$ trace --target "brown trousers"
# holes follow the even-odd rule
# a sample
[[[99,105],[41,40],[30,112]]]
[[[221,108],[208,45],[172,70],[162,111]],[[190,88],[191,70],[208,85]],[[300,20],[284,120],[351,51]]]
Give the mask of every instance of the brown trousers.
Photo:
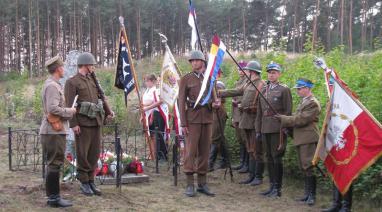
[[[244,132],[245,130],[245,142],[247,150],[247,151],[252,158],[259,162],[264,162],[264,156],[263,145],[261,140],[256,140],[256,133],[255,129],[243,129]]]
[[[42,134],[41,137],[42,149],[44,157],[46,161],[47,169],[48,173],[50,171],[59,171],[61,166],[63,165],[65,159],[66,139],[66,135],[62,134]]]
[[[303,171],[306,176],[313,176],[314,172],[312,162],[313,156],[314,156],[317,144],[315,143],[311,143],[309,144],[298,145],[297,148],[297,149],[299,164],[300,169]]]
[[[235,131],[236,141],[240,144],[245,144],[245,140],[244,136],[245,134],[244,130],[238,127],[238,124],[236,125],[237,124],[233,125],[237,127],[235,127]]]
[[[99,126],[95,127],[90,127],[80,126],[80,134],[75,136],[76,148],[77,162],[77,166],[78,178],[81,183],[86,183],[90,181],[94,181],[94,177],[95,171],[99,157],[100,151],[101,128]]]
[[[208,161],[210,149],[212,133],[212,124],[189,124],[188,128],[189,132],[188,136],[185,137],[186,143],[185,151],[184,172],[189,174],[192,173],[202,174],[203,175],[207,173],[208,169]]]

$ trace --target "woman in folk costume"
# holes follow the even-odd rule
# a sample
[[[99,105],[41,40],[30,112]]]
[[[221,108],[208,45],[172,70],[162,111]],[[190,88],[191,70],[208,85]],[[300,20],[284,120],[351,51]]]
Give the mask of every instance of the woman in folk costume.
[[[166,126],[168,110],[167,110],[161,105],[165,105],[159,98],[159,92],[156,87],[157,80],[155,75],[148,75],[144,78],[145,82],[146,89],[142,97],[143,110],[145,111],[146,123],[149,128],[149,132],[151,139],[150,145],[152,159],[153,158],[154,160],[156,152],[158,152],[159,159],[167,160],[167,147],[165,142],[166,132],[167,127]],[[158,129],[158,133],[159,134],[155,135],[155,130]],[[155,149],[157,143],[158,145],[158,151]],[[156,140],[155,139],[156,135]]]

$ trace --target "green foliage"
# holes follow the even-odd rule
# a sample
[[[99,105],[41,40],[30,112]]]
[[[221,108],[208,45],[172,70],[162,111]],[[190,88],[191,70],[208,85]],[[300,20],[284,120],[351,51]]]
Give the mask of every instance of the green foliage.
[[[371,54],[348,55],[343,52],[345,47],[341,46],[326,54],[320,53],[326,60],[328,66],[335,68],[340,76],[359,97],[361,101],[378,120],[382,122],[382,62],[382,50]],[[26,123],[32,123],[34,128],[41,120],[42,111],[41,104],[41,87],[45,78],[29,81],[25,77],[15,78],[10,76],[3,78],[0,87],[0,94],[1,100],[5,99],[6,93],[11,94],[7,101],[0,101],[0,118],[7,123],[11,121],[19,123],[24,128]],[[312,63],[314,54],[288,55],[282,52],[270,52],[266,54],[257,53],[257,58],[263,66],[262,78],[266,80],[265,66],[271,61],[281,64],[283,71],[281,82],[291,87],[299,77],[304,77],[312,80],[315,84],[313,92],[321,104],[322,109],[319,127],[321,127],[325,112],[325,107],[328,96],[324,82],[323,71],[315,68]],[[135,91],[129,94],[126,108],[123,91],[114,87],[114,69],[97,71],[97,76],[110,102],[112,108],[116,113],[115,122],[130,129],[140,128],[137,96]],[[380,160],[356,179],[354,190],[357,197],[368,199],[377,204],[381,202],[382,190],[381,183],[382,161]],[[291,140],[288,140],[287,150],[284,158],[286,175],[300,180],[302,176],[297,163],[297,154]],[[225,82],[227,88],[233,88],[238,76],[237,68],[231,59],[226,58],[222,66],[222,81]],[[135,66],[140,81],[145,74],[152,73],[159,74],[162,64],[162,59],[156,60],[143,60]],[[239,146],[235,138],[235,132],[231,125],[231,119],[228,118],[225,130],[226,139],[234,161],[238,159]],[[177,58],[178,65],[183,75],[190,71],[190,66],[186,57]],[[330,192],[331,180],[320,178],[320,186]],[[230,118],[231,116],[231,99],[227,97],[225,105]],[[293,100],[295,109],[300,100],[292,88]],[[14,105],[14,115],[9,117],[5,108]],[[239,57],[247,61],[254,58]]]
[[[343,52],[345,47],[341,46],[326,54],[320,53],[319,55],[324,56],[329,67],[333,67],[337,71],[340,76],[359,97],[361,101],[376,118],[377,120],[382,121],[382,62],[382,52],[377,52],[367,55],[347,55]],[[312,62],[314,58],[312,54],[305,54],[292,57],[283,53],[277,52],[271,52],[265,55],[257,55],[264,68],[271,60],[282,65],[283,71],[280,81],[290,87],[294,86],[296,80],[300,77],[304,77],[312,80],[315,84],[313,90],[314,94],[321,103],[322,111],[319,126],[322,126],[322,122],[324,118],[328,96],[323,75],[323,71],[315,68]],[[381,175],[382,171],[381,159],[361,175],[355,182],[354,191],[357,197],[368,199],[375,203],[377,207],[381,200],[382,187],[377,185],[381,185],[382,177]],[[302,179],[302,173],[298,167],[296,150],[289,138],[288,142],[286,154],[284,158],[286,174],[297,179]],[[226,60],[223,68],[228,70],[223,70],[224,73],[231,71],[232,75],[225,74],[223,80],[226,84],[228,88],[233,88],[234,83],[237,79],[236,72],[232,72],[235,68],[233,64],[230,60]],[[238,145],[235,141],[235,134],[227,122],[226,132],[226,137],[232,152],[232,156],[237,156],[238,149]],[[320,186],[330,191],[331,187],[331,181],[327,178],[320,181]],[[294,108],[295,110],[300,99],[292,88]],[[227,103],[226,108],[229,112],[231,109],[231,104]],[[266,79],[265,67],[261,78]],[[321,163],[320,168],[325,169]],[[253,58],[246,58],[247,61]],[[226,102],[230,102],[229,98]]]

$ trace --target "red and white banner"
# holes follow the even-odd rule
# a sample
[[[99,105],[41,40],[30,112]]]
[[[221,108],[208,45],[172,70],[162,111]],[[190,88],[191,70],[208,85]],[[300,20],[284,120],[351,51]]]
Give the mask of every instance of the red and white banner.
[[[166,103],[162,103],[157,107],[165,123],[165,129],[164,136],[164,140],[168,140],[170,136],[170,132],[169,119],[170,119],[169,114],[169,108],[167,104]],[[160,98],[156,91],[154,91],[154,102],[158,102]]]
[[[326,122],[324,125],[317,152],[323,161],[335,184],[341,193],[345,195],[353,180],[357,178],[359,174],[373,164],[382,154],[382,126],[358,100],[341,80],[337,79],[338,76],[332,76],[333,80],[330,109],[327,111]]]

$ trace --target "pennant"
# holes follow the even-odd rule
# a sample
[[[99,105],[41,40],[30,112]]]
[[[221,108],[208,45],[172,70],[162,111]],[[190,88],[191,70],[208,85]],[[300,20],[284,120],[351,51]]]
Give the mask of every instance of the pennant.
[[[132,71],[130,65],[128,50],[122,31],[121,30],[120,37],[119,48],[117,62],[117,66],[115,80],[115,87],[119,88],[124,90],[125,98],[125,105],[127,105],[127,95],[132,91],[135,89],[136,85]]]
[[[207,104],[211,97],[212,90],[221,65],[223,61],[225,52],[226,50],[226,46],[222,43],[217,35],[215,35],[212,40],[212,43],[210,51],[209,56],[207,67],[204,76],[205,76],[203,80],[200,92],[196,101],[195,105],[196,107],[200,100],[201,101],[201,105],[203,105]],[[205,97],[201,100],[202,96],[203,96],[206,89],[208,89],[207,92],[208,91]],[[207,87],[208,84],[208,88]]]
[[[361,172],[365,170],[375,162],[382,154],[382,126],[352,93],[348,87],[341,80],[337,80],[338,76],[334,76],[332,72],[333,84],[331,90],[331,104],[326,116],[322,134],[316,152],[326,167],[339,191],[343,194],[347,192],[354,179],[358,177]],[[316,163],[314,158],[313,163]]]
[[[196,46],[198,37],[196,25],[196,14],[195,9],[193,5],[191,0],[189,2],[189,12],[188,23],[191,28],[192,28],[191,35],[191,49],[194,50],[196,49]]]
[[[163,64],[161,73],[160,92],[160,99],[171,107],[173,107],[174,104],[178,96],[179,88],[178,82],[180,78],[179,74],[179,70],[177,69],[176,62],[170,50],[166,44],[166,52],[165,52]]]

